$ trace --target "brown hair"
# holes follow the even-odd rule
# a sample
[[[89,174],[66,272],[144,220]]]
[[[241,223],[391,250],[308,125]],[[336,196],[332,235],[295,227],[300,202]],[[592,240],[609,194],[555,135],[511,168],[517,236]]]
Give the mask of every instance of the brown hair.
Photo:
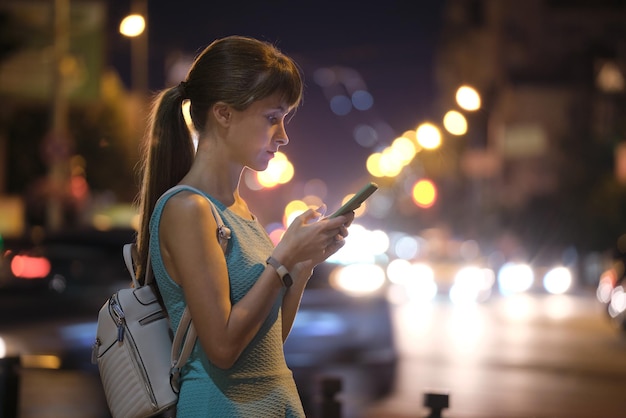
[[[149,222],[157,200],[166,191],[178,183],[190,169],[195,153],[191,135],[182,114],[182,103],[187,98],[190,102],[190,113],[195,129],[200,133],[206,128],[207,116],[210,107],[217,102],[224,102],[239,110],[244,110],[254,102],[276,93],[281,94],[284,102],[292,108],[300,104],[303,90],[303,83],[300,70],[296,63],[270,43],[242,36],[229,36],[213,42],[198,55],[190,69],[185,81],[178,86],[165,89],[156,96],[151,112],[147,137],[143,144],[141,167],[141,188],[138,198],[140,217],[140,228],[137,241],[139,249],[138,277],[143,282],[148,254],[149,232]]]

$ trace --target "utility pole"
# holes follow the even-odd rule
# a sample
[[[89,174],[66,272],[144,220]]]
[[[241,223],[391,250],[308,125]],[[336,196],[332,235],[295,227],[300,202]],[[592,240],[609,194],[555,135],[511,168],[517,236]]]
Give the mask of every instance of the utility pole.
[[[68,127],[68,103],[66,87],[66,77],[64,68],[69,50],[70,18],[70,0],[55,0],[54,5],[54,62],[52,92],[51,126],[48,134],[44,140],[44,153],[49,164],[48,181],[48,196],[46,216],[46,225],[49,230],[53,231],[61,229],[64,225],[63,213],[64,209],[64,200],[68,193],[70,173],[69,161],[70,155],[70,141]]]

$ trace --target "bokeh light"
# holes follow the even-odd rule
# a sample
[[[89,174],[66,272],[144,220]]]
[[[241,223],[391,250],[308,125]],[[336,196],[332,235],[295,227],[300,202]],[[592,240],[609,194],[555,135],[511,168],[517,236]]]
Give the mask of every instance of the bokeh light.
[[[481,100],[480,96],[476,90],[470,86],[464,85],[457,90],[456,97],[457,104],[464,110],[473,111],[480,109],[481,105]]]
[[[534,281],[534,274],[530,266],[526,264],[510,262],[503,265],[498,272],[498,283],[501,294],[508,295],[527,291],[532,285]]]
[[[386,279],[384,270],[379,266],[375,264],[359,264],[357,263],[339,267],[332,271],[329,279],[332,286],[355,296],[371,294],[384,286]]]
[[[420,207],[424,208],[428,208],[433,206],[436,200],[437,196],[437,191],[435,186],[433,182],[429,180],[423,179],[416,182],[413,187],[412,193],[412,197],[415,204]]]
[[[561,294],[567,292],[570,288],[572,284],[572,276],[570,270],[565,267],[559,266],[561,267],[556,267],[548,271],[544,277],[543,282],[544,287],[549,293],[556,294]]]
[[[466,118],[458,111],[451,110],[447,112],[444,116],[443,121],[444,128],[450,133],[457,136],[464,135],[467,131],[468,126]]]
[[[352,95],[352,104],[357,110],[364,111],[369,109],[373,106],[374,102],[372,95],[368,91],[362,90],[356,90]]]
[[[129,37],[136,37],[140,35],[144,32],[146,24],[144,17],[138,14],[131,14],[124,18],[121,22],[119,28],[119,32],[123,35]]]
[[[277,186],[279,184],[284,184],[289,182],[294,176],[294,168],[292,163],[290,162],[285,154],[281,152],[276,152],[273,159],[271,159],[266,170],[257,173],[257,180],[263,187],[270,188]]]
[[[328,258],[329,262],[340,264],[362,263],[367,264],[375,263],[378,256],[383,256],[389,247],[389,239],[386,233],[380,230],[372,231],[357,223],[353,223],[350,228],[350,232],[345,240],[345,244],[339,251]]]
[[[402,136],[395,139],[391,145],[391,149],[395,159],[401,164],[406,166],[413,159],[417,152],[416,144],[410,139]]]
[[[353,132],[353,136],[356,142],[360,145],[367,148],[374,146],[378,141],[378,134],[376,130],[372,126],[365,124],[359,124],[354,128]]]
[[[352,109],[352,101],[347,96],[343,95],[336,95],[330,99],[330,107],[333,113],[339,116],[344,116],[348,114]]]
[[[417,128],[416,132],[416,136],[418,144],[422,147],[426,149],[434,149],[438,148],[441,144],[442,139],[440,130],[432,123],[423,123]]]
[[[309,207],[304,201],[300,200],[292,200],[285,206],[283,219],[283,223],[286,227],[290,225],[296,217],[309,209]]]

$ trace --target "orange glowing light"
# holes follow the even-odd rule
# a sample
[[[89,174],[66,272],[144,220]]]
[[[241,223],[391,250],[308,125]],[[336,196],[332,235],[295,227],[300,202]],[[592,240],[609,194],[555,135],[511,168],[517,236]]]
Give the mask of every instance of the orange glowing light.
[[[428,208],[434,205],[437,197],[437,191],[435,186],[433,182],[429,180],[421,180],[414,184],[412,194],[413,200],[417,206],[424,208]]]

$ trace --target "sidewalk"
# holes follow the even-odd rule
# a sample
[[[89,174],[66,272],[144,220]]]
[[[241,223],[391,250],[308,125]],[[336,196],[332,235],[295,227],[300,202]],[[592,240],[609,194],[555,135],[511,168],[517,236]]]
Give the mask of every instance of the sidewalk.
[[[78,371],[58,370],[22,369],[20,374],[19,401],[18,418],[110,418],[99,380],[97,375]]]

